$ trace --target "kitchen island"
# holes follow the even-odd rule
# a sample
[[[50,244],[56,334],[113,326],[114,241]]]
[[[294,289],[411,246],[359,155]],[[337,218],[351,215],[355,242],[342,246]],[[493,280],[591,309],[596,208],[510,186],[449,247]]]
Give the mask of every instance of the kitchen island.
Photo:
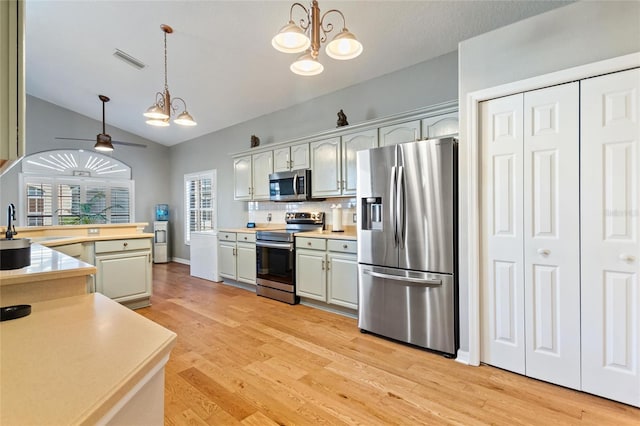
[[[5,306],[20,304],[27,304],[40,301],[85,294],[92,289],[88,288],[92,282],[91,276],[96,273],[96,267],[82,261],[39,244],[31,244],[31,264],[26,267],[17,269],[0,271],[0,305]]]
[[[176,339],[176,334],[98,293],[33,303],[30,316],[0,323],[0,424],[13,425],[36,424],[40,425],[83,424],[163,424],[164,390],[164,368]]]

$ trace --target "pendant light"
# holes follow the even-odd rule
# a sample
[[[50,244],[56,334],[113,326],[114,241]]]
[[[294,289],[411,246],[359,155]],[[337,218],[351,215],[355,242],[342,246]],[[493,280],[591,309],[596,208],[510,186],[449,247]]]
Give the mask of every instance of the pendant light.
[[[362,44],[356,38],[346,27],[344,15],[338,9],[332,9],[326,12],[321,16],[317,0],[313,0],[309,10],[299,3],[294,3],[290,9],[290,21],[272,38],[272,45],[276,50],[286,53],[305,53],[296,60],[290,67],[291,71],[299,75],[310,76],[320,74],[324,68],[318,60],[320,45],[325,42],[328,34],[333,30],[333,24],[325,22],[325,18],[332,13],[338,13],[342,18],[343,24],[341,32],[336,35],[332,41],[327,44],[325,51],[330,58],[341,60],[347,60],[355,58],[361,54],[363,50]],[[300,25],[296,25],[293,19],[293,11],[296,6],[302,9],[305,15],[300,21]]]
[[[147,124],[160,127],[166,127],[170,125],[169,120],[172,114],[176,112],[179,108],[175,104],[176,101],[182,102],[184,109],[173,121],[177,124],[185,126],[194,126],[197,124],[191,115],[187,112],[186,102],[180,97],[171,98],[167,81],[167,34],[171,34],[173,30],[169,25],[163,24],[160,27],[164,34],[164,92],[156,92],[156,101],[143,115],[149,119],[146,122]]]

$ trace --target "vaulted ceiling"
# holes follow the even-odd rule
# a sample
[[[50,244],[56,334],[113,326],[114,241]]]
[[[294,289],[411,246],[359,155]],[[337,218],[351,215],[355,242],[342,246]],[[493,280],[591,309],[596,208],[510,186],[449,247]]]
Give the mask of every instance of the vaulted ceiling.
[[[27,30],[26,47],[27,93],[97,120],[101,120],[101,103],[96,95],[105,94],[112,99],[107,105],[107,123],[142,137],[170,146],[418,63],[455,50],[460,41],[568,3],[555,1],[318,1],[322,12],[336,8],[344,13],[347,26],[365,46],[363,54],[352,61],[337,61],[328,57],[322,49],[319,59],[326,69],[320,76],[304,77],[289,72],[289,66],[297,55],[280,53],[271,47],[271,38],[288,20],[291,1],[208,1],[176,0],[172,1],[54,0],[27,0],[26,15]],[[183,97],[198,126],[187,128],[173,124],[167,128],[158,128],[147,125],[142,114],[154,101],[155,93],[163,89],[163,35],[160,24],[169,24],[175,31],[168,36],[168,85],[173,97]],[[139,70],[113,56],[116,48],[144,62],[146,66]]]

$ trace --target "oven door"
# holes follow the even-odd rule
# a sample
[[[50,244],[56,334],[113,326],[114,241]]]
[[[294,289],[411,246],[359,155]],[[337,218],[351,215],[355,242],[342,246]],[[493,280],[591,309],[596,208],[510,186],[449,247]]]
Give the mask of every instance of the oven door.
[[[257,268],[256,274],[257,280],[257,284],[275,288],[286,291],[295,292],[295,262],[294,243],[284,242],[262,241],[258,240],[256,244]]]

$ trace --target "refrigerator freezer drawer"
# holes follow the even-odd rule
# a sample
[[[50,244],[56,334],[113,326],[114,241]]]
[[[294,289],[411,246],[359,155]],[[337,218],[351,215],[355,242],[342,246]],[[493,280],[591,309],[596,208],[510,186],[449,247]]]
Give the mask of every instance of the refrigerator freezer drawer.
[[[456,349],[456,338],[455,285],[453,275],[427,273],[359,264],[359,310],[358,327],[363,330],[440,352],[455,355]]]

